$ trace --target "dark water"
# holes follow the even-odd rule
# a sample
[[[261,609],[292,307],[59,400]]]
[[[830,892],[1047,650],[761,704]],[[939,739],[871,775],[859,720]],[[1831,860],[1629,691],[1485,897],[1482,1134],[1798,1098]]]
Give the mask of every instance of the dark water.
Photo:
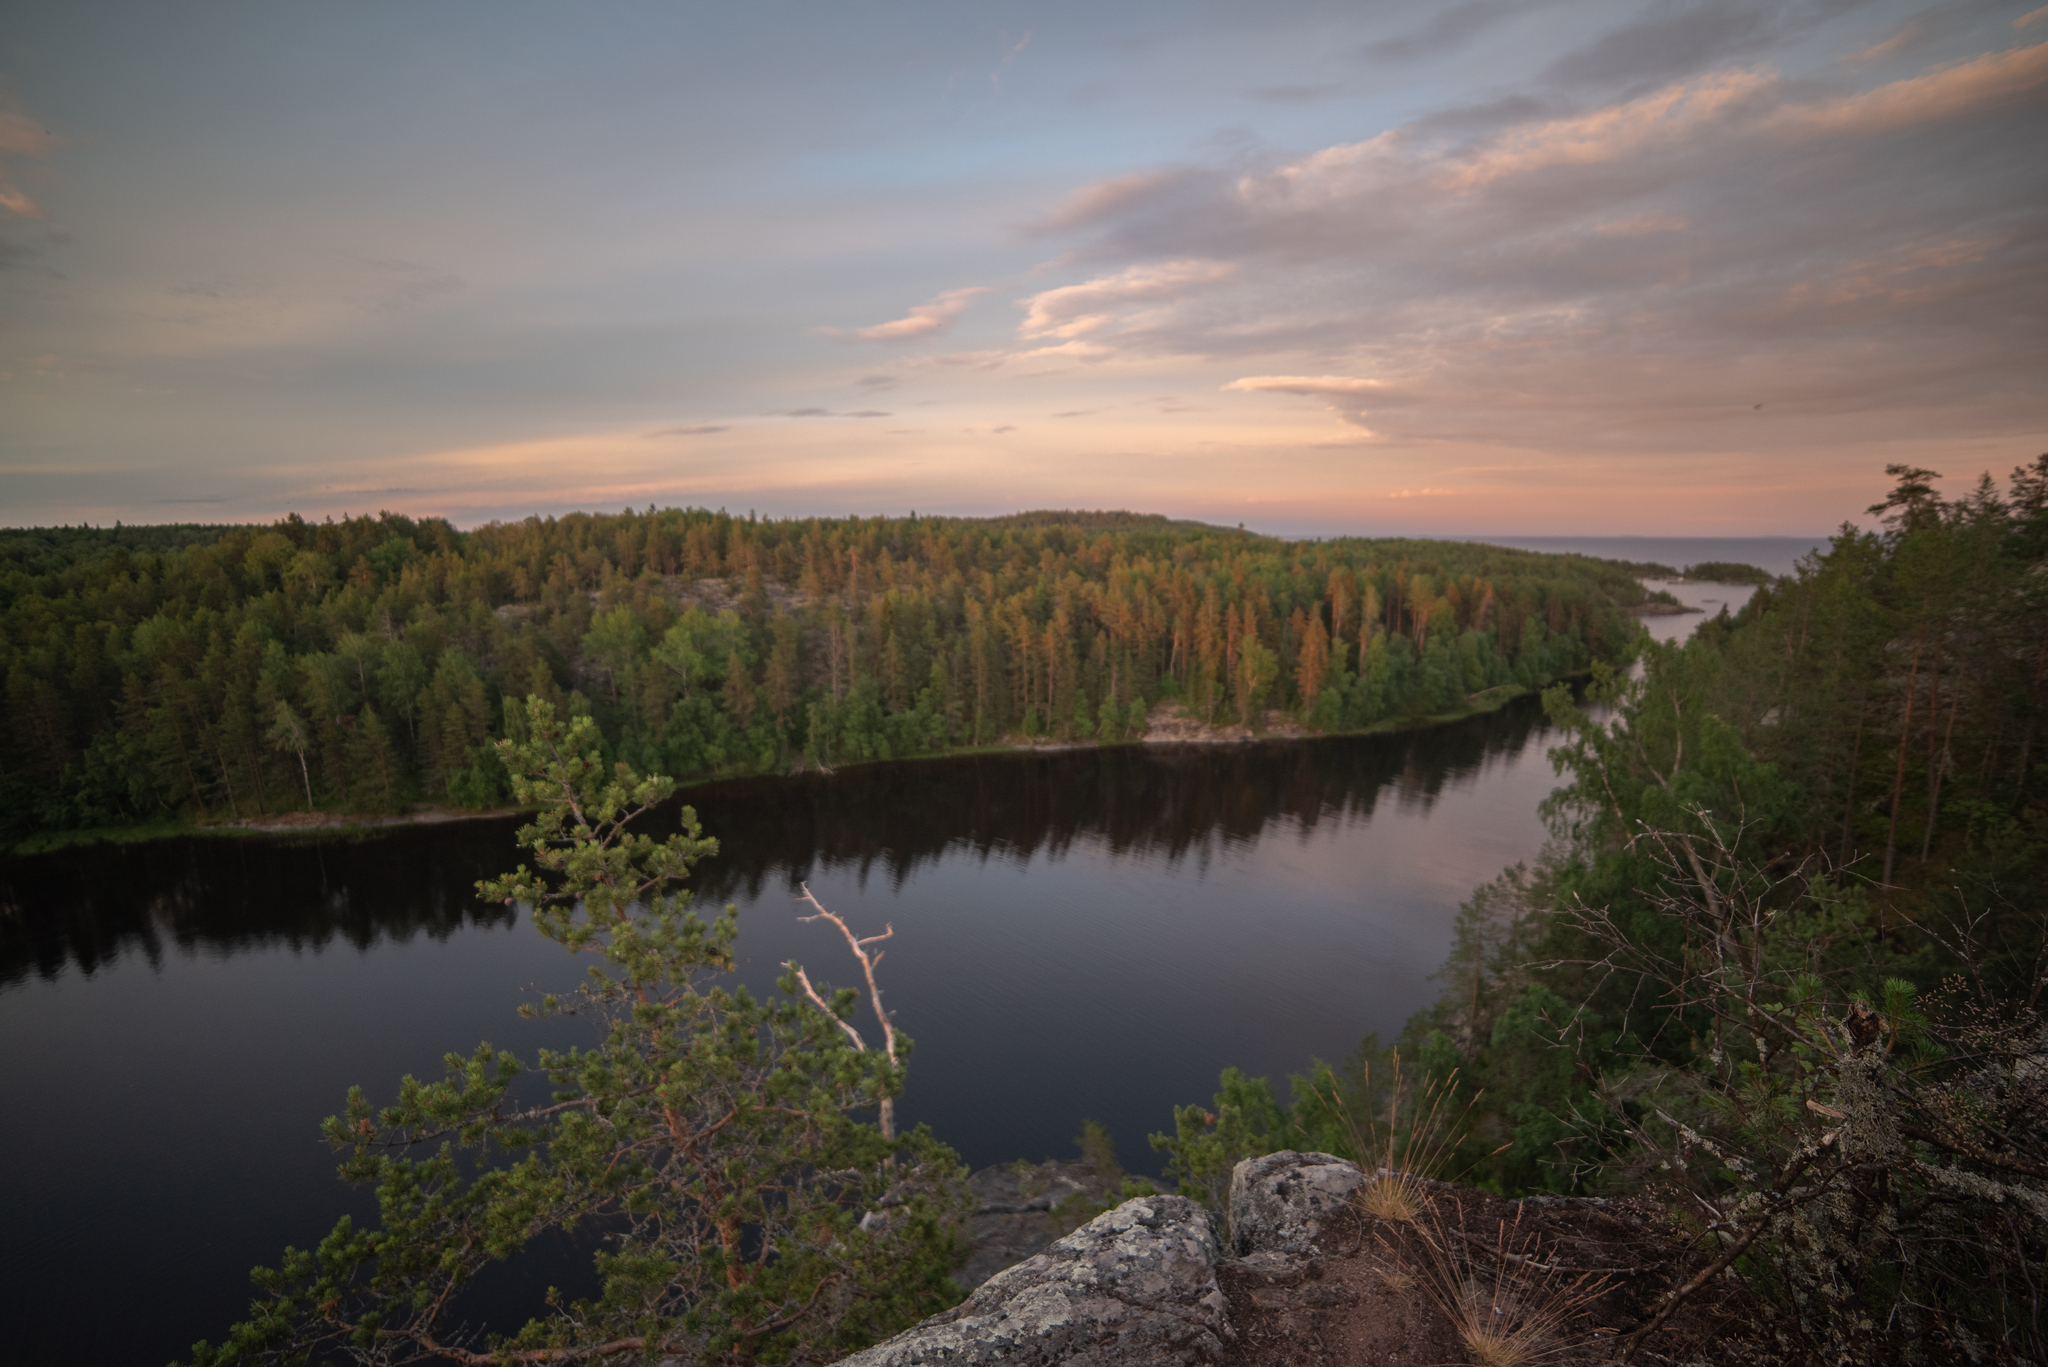
[[[744,977],[764,988],[787,957],[841,983],[853,974],[829,927],[798,924],[793,899],[800,880],[864,931],[896,927],[882,974],[889,1002],[917,1047],[902,1113],[928,1122],[972,1164],[1069,1154],[1083,1116],[1109,1126],[1131,1170],[1158,1171],[1144,1136],[1170,1126],[1172,1105],[1207,1098],[1223,1065],[1276,1076],[1349,1051],[1367,1030],[1389,1037],[1432,996],[1453,913],[1470,888],[1541,845],[1536,805],[1554,784],[1539,709],[1529,699],[1493,716],[1420,734],[1219,749],[1081,751],[879,766],[826,778],[733,782],[689,794],[724,853],[697,877],[700,902],[739,904]],[[512,822],[472,822],[351,841],[179,841],[42,856],[0,867],[0,1125],[1,1324],[12,1359],[155,1364],[220,1331],[247,1306],[247,1269],[319,1238],[342,1210],[367,1211],[363,1196],[339,1185],[317,1126],[357,1081],[379,1100],[403,1072],[437,1073],[442,1053],[487,1039],[522,1054],[579,1040],[576,1022],[523,1023],[513,1014],[525,988],[569,986],[581,969],[507,909],[477,904],[471,884],[513,862]],[[478,1298],[476,1315],[501,1316],[539,1283],[510,1275]],[[581,1253],[537,1274],[569,1283]]]

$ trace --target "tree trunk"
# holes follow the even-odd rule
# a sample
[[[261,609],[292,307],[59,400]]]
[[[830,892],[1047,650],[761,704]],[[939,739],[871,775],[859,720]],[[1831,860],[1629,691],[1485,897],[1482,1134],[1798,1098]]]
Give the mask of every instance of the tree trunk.
[[[1954,687],[1949,718],[1942,737],[1939,755],[1931,759],[1929,805],[1920,858],[1923,867],[1930,854],[1943,779],[1949,760],[1951,743],[1960,703],[1961,688],[1959,680]]]
[[[1907,758],[1911,740],[1910,728],[1913,708],[1917,693],[1917,673],[1924,632],[1924,618],[1922,626],[1916,629],[1915,648],[1909,675],[1904,713],[1902,718],[1899,751],[1891,800],[1891,808],[1881,881],[1882,886],[1890,886],[1893,869],[1898,822]]]
[[[1852,742],[1851,760],[1847,777],[1841,845],[1837,861],[1838,867],[1846,867],[1849,857],[1861,741],[1865,725],[1867,710],[1867,699],[1859,700],[1856,728]]]

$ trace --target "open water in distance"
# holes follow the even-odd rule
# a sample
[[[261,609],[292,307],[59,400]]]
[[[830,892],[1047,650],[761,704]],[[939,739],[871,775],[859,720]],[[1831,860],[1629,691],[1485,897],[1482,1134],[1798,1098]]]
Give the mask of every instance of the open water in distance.
[[[1642,563],[1659,563],[1682,571],[1689,565],[1713,562],[1748,564],[1775,575],[1792,575],[1799,559],[1830,544],[1825,537],[1699,537],[1695,538],[1564,536],[1526,537],[1477,536],[1470,540],[1546,553],[1583,555]]]
[[[823,777],[710,784],[687,795],[725,851],[695,878],[700,905],[740,907],[742,976],[763,991],[790,957],[835,983],[854,975],[830,927],[798,924],[793,896],[802,881],[865,933],[895,926],[881,978],[900,1025],[917,1040],[903,1117],[929,1123],[972,1164],[1070,1154],[1083,1116],[1109,1126],[1131,1170],[1157,1172],[1145,1135],[1171,1126],[1172,1105],[1208,1099],[1223,1065],[1279,1078],[1316,1055],[1336,1061],[1370,1030],[1389,1040],[1432,997],[1456,908],[1475,885],[1542,846],[1538,804],[1555,784],[1540,707],[1527,698],[1492,716],[1409,735],[1213,748],[1081,750],[882,765]],[[224,1329],[247,1308],[249,1267],[319,1240],[340,1213],[372,1214],[367,1197],[340,1185],[317,1127],[356,1082],[381,1101],[402,1074],[438,1075],[442,1054],[488,1039],[521,1055],[583,1041],[579,1023],[518,1020],[526,990],[572,987],[580,967],[511,910],[477,903],[472,883],[514,863],[513,821],[474,821],[349,840],[190,840],[68,851],[0,866],[0,1173],[0,1321],[12,1358],[80,1363],[160,1363]],[[539,1270],[485,1284],[468,1308],[504,1328],[548,1281],[583,1292],[588,1250],[563,1249]],[[1680,596],[1743,599],[1745,590],[1686,584]],[[1649,619],[1659,637],[1683,634],[1698,616]]]

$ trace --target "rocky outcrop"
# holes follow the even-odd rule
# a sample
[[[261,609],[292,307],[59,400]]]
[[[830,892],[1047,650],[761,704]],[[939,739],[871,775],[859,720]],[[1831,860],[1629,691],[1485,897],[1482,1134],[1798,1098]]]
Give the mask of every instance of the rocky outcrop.
[[[995,1275],[958,1307],[845,1360],[841,1367],[994,1367],[1052,1367],[1184,1367],[1221,1361],[1230,1332],[1226,1301],[1215,1276],[1220,1249],[1210,1216],[1201,1205],[1176,1195],[1135,1198],[1098,1217],[1025,1262]]]
[[[1470,1359],[1444,1286],[1484,1285],[1500,1304],[1558,1305],[1550,1324],[1528,1341],[1549,1357],[1606,1361],[1613,1345],[1657,1310],[1664,1292],[1698,1270],[1706,1256],[1653,1205],[1637,1201],[1557,1197],[1511,1200],[1450,1184],[1412,1179],[1424,1205],[1412,1218],[1376,1219],[1354,1198],[1372,1175],[1332,1155],[1286,1151],[1243,1161],[1234,1170],[1223,1239],[1203,1206],[1175,1196],[1129,1200],[984,1283],[964,1304],[843,1361],[844,1367],[1316,1367],[1363,1362],[1416,1367]],[[1694,1297],[1644,1344],[1652,1361],[1769,1362],[1768,1347],[1747,1331],[1758,1322],[1739,1285],[1724,1279]],[[985,1206],[1058,1204],[1053,1182],[1063,1165],[1027,1166],[977,1173]],[[982,1218],[1048,1218],[1043,1210],[1010,1210]]]
[[[968,1259],[953,1275],[962,1288],[975,1289],[996,1273],[1038,1253],[1106,1205],[1121,1186],[1122,1173],[1101,1171],[1084,1162],[1049,1160],[1041,1164],[1014,1163],[985,1168],[972,1174],[968,1184],[977,1206],[967,1228]]]
[[[1249,743],[1262,740],[1302,738],[1312,734],[1308,729],[1279,711],[1267,710],[1261,717],[1261,726],[1256,730],[1225,718],[1221,723],[1205,722],[1185,705],[1168,701],[1154,705],[1148,714],[1146,731],[1140,739],[1147,744],[1162,745],[1219,744]]]
[[[1366,1180],[1358,1165],[1326,1153],[1297,1153],[1291,1149],[1242,1161],[1234,1168],[1229,1196],[1231,1252],[1242,1254],[1267,1253],[1312,1257],[1324,1252],[1320,1244],[1332,1223],[1351,1206],[1353,1195]]]
[[[1239,1163],[1233,1175],[1229,1201],[1232,1248],[1225,1249],[1206,1208],[1178,1196],[1141,1196],[1104,1213],[1025,1261],[994,1273],[960,1306],[844,1361],[841,1367],[973,1367],[1068,1363],[1089,1367],[1162,1367],[1220,1362],[1235,1336],[1217,1269],[1224,1267],[1263,1286],[1296,1286],[1364,1177],[1356,1166],[1332,1155],[1286,1151]],[[1005,1237],[1027,1239],[1050,1224],[1058,1207],[1077,1196],[1100,1200],[1102,1178],[1081,1164],[1048,1163],[983,1169],[969,1183],[978,1200],[973,1255],[962,1280],[1009,1251]]]

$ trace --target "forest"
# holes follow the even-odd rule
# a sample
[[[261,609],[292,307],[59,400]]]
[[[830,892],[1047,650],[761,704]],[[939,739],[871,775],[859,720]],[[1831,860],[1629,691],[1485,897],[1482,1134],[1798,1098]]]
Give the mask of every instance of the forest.
[[[0,655],[12,723],[0,738],[0,839],[152,823],[218,823],[301,809],[389,814],[421,805],[487,810],[511,797],[497,751],[507,702],[533,695],[595,721],[607,756],[681,779],[841,764],[1032,739],[1113,742],[1141,733],[1153,705],[1179,700],[1204,720],[1262,727],[1277,715],[1331,733],[1462,711],[1475,693],[1540,688],[1625,653],[1646,590],[1617,563],[1454,542],[1347,539],[1291,542],[1220,527],[1121,513],[1039,512],[1000,518],[772,519],[654,508],[456,528],[394,515],[256,526],[77,527],[0,532]]]
[[[1935,472],[1896,465],[1873,532],[1848,523],[1826,548],[1676,646],[1643,642],[1635,670],[1600,669],[1587,695],[1546,694],[1563,784],[1545,805],[1552,838],[1543,858],[1488,881],[1460,911],[1438,1002],[1410,1022],[1398,1049],[1413,1085],[1391,1091],[1393,1052],[1369,1038],[1350,1061],[1312,1064],[1284,1103],[1270,1082],[1228,1071],[1213,1103],[1178,1108],[1176,1133],[1156,1136],[1188,1193],[1208,1193],[1239,1155],[1293,1147],[1358,1153],[1360,1133],[1400,1134],[1386,1153],[1432,1153],[1438,1173],[1511,1195],[1553,1192],[1651,1197],[1689,1234],[1704,1270],[1739,1274],[1778,1353],[1796,1361],[2035,1362],[2048,1358],[2048,1023],[2048,755],[2048,455],[1952,500],[1938,493]]]

